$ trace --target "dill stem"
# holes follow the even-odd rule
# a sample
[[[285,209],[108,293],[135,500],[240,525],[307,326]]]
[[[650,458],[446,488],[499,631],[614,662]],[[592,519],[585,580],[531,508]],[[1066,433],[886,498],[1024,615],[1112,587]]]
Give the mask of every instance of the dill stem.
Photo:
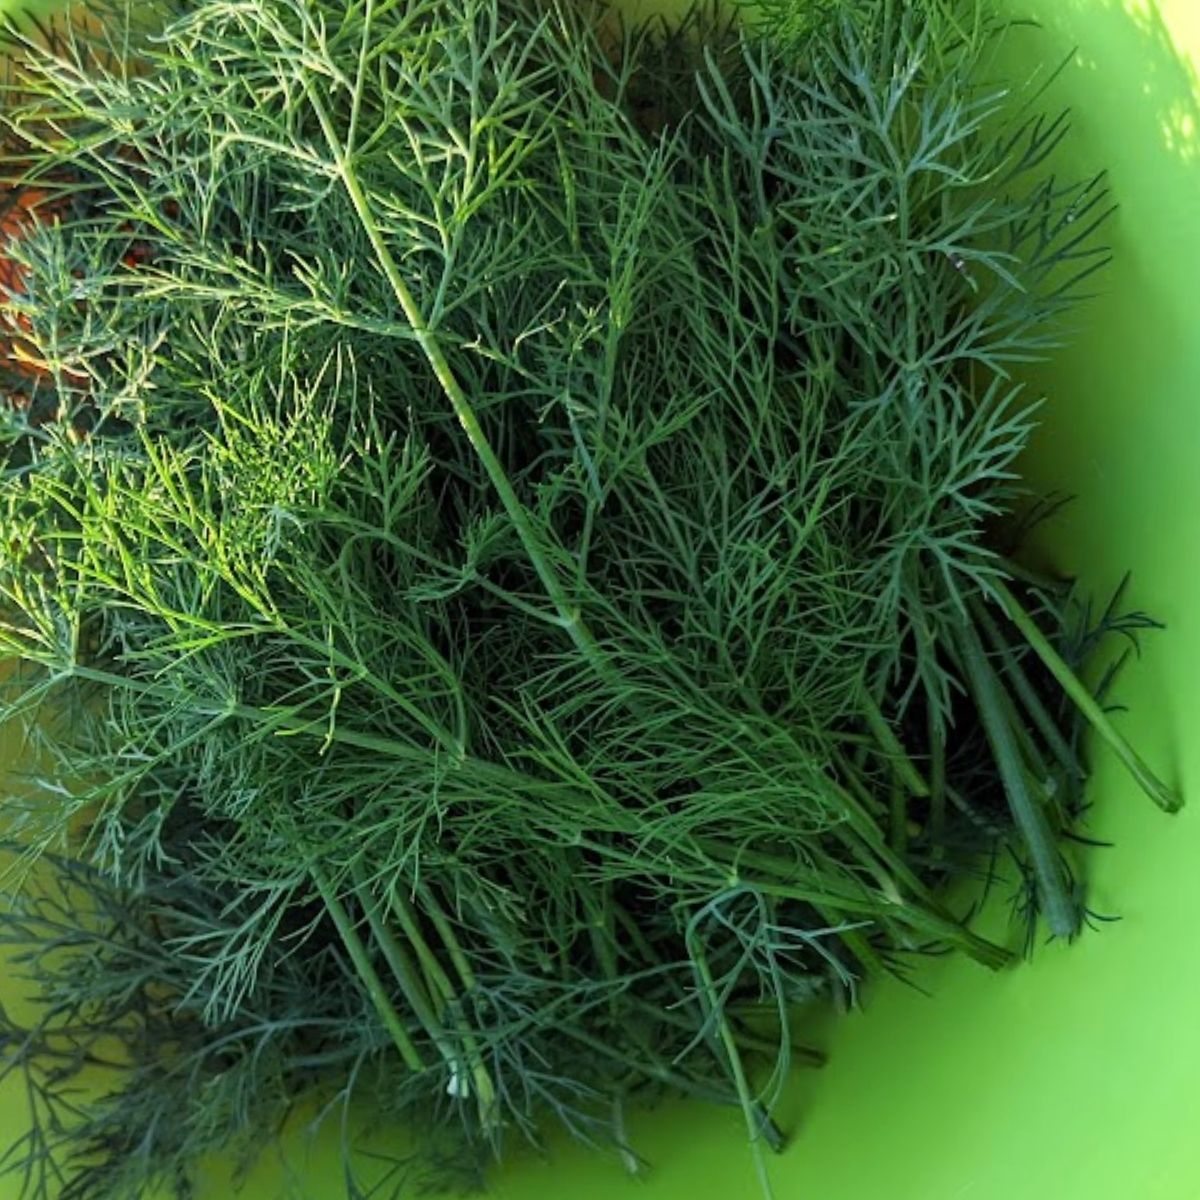
[[[687,931],[686,940],[692,961],[700,978],[707,1008],[717,1027],[718,1036],[726,1055],[746,1124],[757,1173],[763,1196],[770,1200],[774,1195],[762,1151],[763,1125],[759,1116],[760,1108],[751,1091],[735,1036],[717,994],[715,983],[693,920]]]
[[[878,899],[866,892],[857,900],[828,893],[819,895],[809,888],[792,886],[798,870],[795,863],[767,852],[739,848],[735,850],[706,839],[701,843],[704,850],[719,860],[735,866],[744,863],[769,878],[746,880],[747,884],[768,895],[805,902],[821,910],[823,905],[850,917],[862,916],[874,923],[894,920],[910,928],[959,947],[983,965],[996,969],[1009,963],[1013,956],[1008,950],[973,933],[936,904],[908,904],[891,897],[887,906],[881,911]],[[862,961],[878,961],[878,955],[861,944],[856,951]]]
[[[889,871],[917,899],[926,904],[934,904],[932,895],[910,867],[888,844],[879,824],[863,809],[851,792],[831,781],[831,789],[841,804],[846,815],[846,825],[878,861],[866,864],[875,874],[885,892],[896,889],[895,881],[883,871]],[[853,847],[851,840],[845,836],[845,830],[834,830],[846,845]]]
[[[1165,812],[1176,813],[1182,806],[1182,799],[1162,782],[1115,727],[1101,705],[1058,653],[1003,581],[995,578],[990,585],[1006,614],[1026,639],[1030,646],[1101,737],[1117,755],[1152,801]]]
[[[987,661],[974,629],[964,622],[960,632],[960,642],[964,668],[992,749],[1013,817],[1030,855],[1047,924],[1056,936],[1072,937],[1079,927],[1079,911],[1069,893],[1065,871],[1042,807],[1030,790],[1026,767],[1022,760],[1018,741],[1005,711],[1000,686],[993,669]]]
[[[425,1071],[425,1064],[408,1034],[400,1017],[388,998],[383,984],[372,964],[366,949],[355,928],[352,920],[321,867],[314,860],[309,867],[311,876],[371,1001],[397,1049],[401,1059],[412,1072]]]
[[[1051,781],[1051,772],[1041,749],[1035,740],[1027,722],[1022,720],[1014,699],[999,670],[993,667],[992,672],[995,684],[995,693],[1005,720],[1011,732],[1028,775],[1038,782],[1039,790]],[[981,649],[987,662],[991,665],[986,649],[981,643]]]
[[[306,80],[306,90],[345,189],[385,277],[419,345],[452,408],[470,444],[482,464],[562,625],[577,649],[601,678],[612,679],[613,673],[577,606],[571,603],[532,526],[530,518],[479,421],[471,402],[449,363],[435,333],[429,327],[380,230],[345,148],[339,142],[328,110],[310,78]]]
[[[417,884],[417,893],[421,898],[424,910],[442,941],[464,987],[469,994],[476,990],[477,982],[472,968],[453,929],[440,904],[424,882]]]
[[[458,999],[451,980],[422,933],[412,906],[394,881],[388,886],[388,903],[417,957],[430,995],[438,997],[446,1004]]]
[[[994,650],[1003,655],[1003,669],[1018,699],[1056,759],[1074,779],[1083,779],[1084,773],[1076,756],[1045,707],[1015,655],[1011,654],[996,623],[984,604],[974,603],[971,608]]]
[[[363,910],[372,933],[412,1011],[452,1070],[457,1058],[435,1014],[428,994],[416,972],[411,957],[378,914],[375,902],[360,865],[356,863],[350,868],[356,897]]]
[[[463,1013],[460,1000],[447,973],[424,937],[411,904],[394,883],[389,889],[389,903],[420,963],[430,989],[450,1011],[454,1030],[461,1041],[473,1083],[481,1121],[485,1129],[494,1127],[497,1119],[495,1085],[484,1063],[481,1048]]]

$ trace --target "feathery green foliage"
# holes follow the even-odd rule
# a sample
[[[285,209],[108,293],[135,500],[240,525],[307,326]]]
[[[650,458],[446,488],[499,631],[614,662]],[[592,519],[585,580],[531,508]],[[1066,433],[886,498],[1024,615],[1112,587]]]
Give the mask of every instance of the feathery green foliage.
[[[1079,710],[1132,756],[1075,672],[1080,613],[1063,587],[1019,576],[989,535],[1020,497],[1015,465],[1036,412],[1008,371],[1054,347],[1063,312],[1105,257],[1093,236],[1108,207],[1101,179],[1065,185],[1045,165],[1066,127],[977,82],[994,30],[969,4],[847,6],[796,33],[599,34],[594,14],[503,0],[194,0],[136,48],[70,33],[22,60],[3,110],[16,186],[45,189],[54,215],[7,248],[25,281],[4,308],[43,371],[6,415],[0,498],[0,652],[21,663],[5,702],[41,759],[29,805],[9,805],[15,862],[54,879],[18,900],[4,927],[46,1002],[40,1025],[5,1021],[11,1067],[29,1076],[34,1130],[9,1156],[31,1195],[128,1200],[165,1185],[186,1196],[197,1157],[230,1144],[249,1159],[298,1101],[317,1097],[336,1115],[362,1095],[399,1122],[431,1121],[460,1167],[486,1163],[512,1135],[536,1139],[549,1124],[624,1152],[623,1108],[660,1091],[741,1106],[755,1152],[780,1140],[770,1112],[797,1048],[796,1005],[946,947],[1000,967],[1011,952],[970,932],[943,889],[1004,851],[1031,881],[1020,897],[1060,937],[1077,933],[1085,910],[1059,841],[1080,811]],[[113,1085],[93,1102],[70,1090],[93,1060],[106,1061]],[[347,1194],[362,1191],[347,1136]],[[1130,758],[1164,808],[1176,801]]]

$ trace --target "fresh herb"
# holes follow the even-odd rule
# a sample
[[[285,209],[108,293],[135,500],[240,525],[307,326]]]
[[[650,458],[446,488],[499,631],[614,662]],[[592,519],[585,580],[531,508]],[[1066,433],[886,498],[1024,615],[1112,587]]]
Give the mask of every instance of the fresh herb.
[[[29,1079],[33,1126],[9,1155],[29,1194],[128,1200],[164,1186],[186,1195],[198,1157],[226,1145],[249,1161],[298,1103],[343,1116],[348,1195],[360,1195],[349,1116],[358,1097],[403,1125],[432,1125],[428,1159],[470,1167],[555,1124],[638,1162],[623,1133],[625,1107],[662,1091],[741,1107],[762,1178],[778,1086],[799,1058],[796,1005],[950,947],[999,968],[1012,953],[969,930],[945,890],[1004,850],[1033,882],[1020,895],[1058,937],[1078,932],[1084,905],[1061,844],[1079,812],[1081,712],[1120,753],[1162,808],[1176,807],[1076,676],[1075,649],[1092,643],[1069,591],[1015,569],[988,537],[1021,497],[1015,466],[1036,412],[1008,371],[1056,344],[1061,315],[1105,257],[1093,238],[1109,206],[1101,179],[1066,185],[1045,165],[1066,129],[979,82],[996,29],[973,4],[854,5],[772,36],[712,27],[703,38],[601,27],[596,14],[495,0],[196,0],[155,35],[66,33],[21,58],[3,112],[18,195],[45,195],[45,216],[7,246],[18,281],[4,308],[36,366],[30,403],[8,407],[0,488],[0,650],[18,662],[5,707],[37,761],[28,804],[9,803],[15,877],[35,875],[3,924],[43,1002],[37,1023],[4,1018],[10,1068]],[[109,1072],[98,1100],[75,1091],[86,1069]]]

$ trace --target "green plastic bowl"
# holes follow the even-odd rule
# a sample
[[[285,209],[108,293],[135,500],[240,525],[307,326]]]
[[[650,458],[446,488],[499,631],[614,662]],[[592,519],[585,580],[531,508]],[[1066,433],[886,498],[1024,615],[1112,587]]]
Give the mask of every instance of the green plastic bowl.
[[[1034,486],[1078,497],[1040,533],[1040,551],[1102,595],[1130,568],[1133,601],[1167,623],[1119,681],[1123,728],[1193,803],[1174,819],[1158,814],[1108,756],[1097,751],[1090,832],[1115,847],[1087,851],[1093,908],[1122,918],[1070,946],[1040,947],[1033,962],[995,976],[959,959],[930,964],[912,988],[886,981],[868,990],[865,1010],[838,1021],[829,1036],[830,1066],[798,1078],[781,1118],[794,1135],[789,1149],[772,1164],[778,1200],[1197,1200],[1200,1188],[1200,801],[1192,793],[1200,772],[1200,90],[1200,0],[1021,0],[1019,7],[1045,26],[1012,34],[1010,63],[1019,74],[1071,56],[1045,103],[1072,107],[1075,130],[1066,167],[1082,173],[1108,167],[1120,209],[1108,232],[1116,261],[1098,282],[1099,295],[1078,313],[1075,345],[1030,382],[1049,393],[1044,430],[1026,466]],[[634,1122],[629,1134],[649,1165],[644,1178],[631,1181],[613,1157],[555,1142],[541,1158],[526,1153],[496,1172],[492,1194],[499,1200],[754,1200],[758,1191],[739,1113],[669,1105]],[[258,1165],[244,1193],[248,1200],[339,1200],[343,1187],[330,1137],[290,1146],[287,1166],[272,1155]],[[22,1129],[23,1100],[16,1091],[0,1092],[0,1143]],[[19,1197],[17,1180],[0,1181],[0,1200]]]

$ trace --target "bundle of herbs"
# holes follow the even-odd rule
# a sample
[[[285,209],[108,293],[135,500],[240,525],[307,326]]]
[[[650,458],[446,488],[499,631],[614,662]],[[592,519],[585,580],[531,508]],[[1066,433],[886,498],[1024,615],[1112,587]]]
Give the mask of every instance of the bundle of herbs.
[[[973,3],[848,4],[759,30],[615,31],[595,14],[510,0],[193,0],[152,37],[70,32],[22,54],[4,104],[11,196],[33,215],[8,242],[7,335],[21,349],[3,425],[0,651],[13,661],[3,710],[29,751],[24,790],[5,799],[15,896],[0,937],[33,983],[35,1019],[0,1013],[9,1072],[27,1079],[32,1126],[8,1156],[30,1195],[129,1200],[163,1187],[187,1195],[198,1160],[216,1150],[250,1163],[298,1104],[344,1124],[347,1194],[361,1194],[352,1148],[356,1100],[410,1131],[428,1164],[471,1169],[556,1125],[637,1161],[623,1131],[626,1106],[668,1092],[741,1107],[756,1158],[781,1139],[771,1109],[793,1062],[808,1060],[796,1007],[949,948],[999,968],[1012,952],[971,932],[946,886],[1013,862],[1022,921],[1070,938],[1086,913],[1063,843],[1081,814],[1082,728],[1095,727],[1163,808],[1176,807],[1075,673],[1102,635],[1146,623],[1111,608],[1095,623],[1067,588],[1014,566],[997,531],[1022,500],[1015,465],[1036,411],[1009,372],[1054,346],[1064,312],[1105,257],[1094,235],[1108,208],[1101,179],[1065,185],[1046,166],[1066,128],[986,81],[995,25]]]

